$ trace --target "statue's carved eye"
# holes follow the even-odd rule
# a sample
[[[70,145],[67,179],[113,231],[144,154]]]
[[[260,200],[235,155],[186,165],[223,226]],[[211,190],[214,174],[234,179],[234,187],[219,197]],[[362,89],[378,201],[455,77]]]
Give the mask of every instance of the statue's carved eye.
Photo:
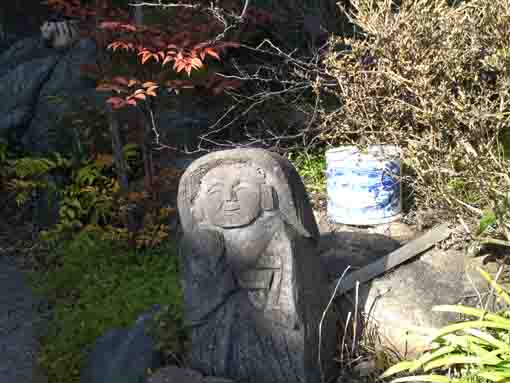
[[[213,185],[207,189],[207,193],[209,194],[213,194],[220,193],[222,190],[222,185],[216,184],[214,185]]]

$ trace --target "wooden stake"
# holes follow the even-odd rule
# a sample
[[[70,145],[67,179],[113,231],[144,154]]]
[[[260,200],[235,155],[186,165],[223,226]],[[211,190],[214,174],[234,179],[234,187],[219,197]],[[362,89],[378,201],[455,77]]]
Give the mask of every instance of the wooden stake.
[[[376,261],[358,270],[352,272],[346,275],[337,291],[337,296],[342,295],[355,287],[357,280],[361,283],[369,281],[415,256],[427,250],[437,243],[447,238],[453,231],[448,228],[448,224],[444,223],[435,227],[417,239],[413,240],[396,250]],[[336,283],[331,285],[330,290],[333,294]]]

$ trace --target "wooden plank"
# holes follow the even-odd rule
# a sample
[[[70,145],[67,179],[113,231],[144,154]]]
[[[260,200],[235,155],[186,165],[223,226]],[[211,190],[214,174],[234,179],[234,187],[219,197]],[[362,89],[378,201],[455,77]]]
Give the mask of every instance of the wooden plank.
[[[346,275],[340,283],[336,295],[339,296],[354,288],[357,280],[361,283],[367,282],[419,254],[427,250],[439,242],[445,239],[453,232],[448,228],[448,224],[444,223],[435,227],[418,238],[413,240],[396,250],[376,261],[370,264],[352,272]],[[330,286],[332,295],[338,282],[337,281]]]

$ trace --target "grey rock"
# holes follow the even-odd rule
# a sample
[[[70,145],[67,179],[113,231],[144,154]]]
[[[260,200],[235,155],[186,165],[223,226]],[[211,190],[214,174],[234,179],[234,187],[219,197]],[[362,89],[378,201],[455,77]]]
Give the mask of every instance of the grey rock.
[[[358,336],[376,331],[381,342],[381,347],[387,347],[404,357],[415,357],[428,346],[423,331],[432,331],[460,319],[458,315],[431,311],[434,306],[446,304],[462,304],[475,306],[479,303],[476,290],[481,291],[487,290],[487,284],[476,271],[476,267],[481,266],[482,262],[481,258],[469,258],[463,252],[451,250],[447,251],[432,249],[424,254],[416,257],[375,279],[359,286],[358,307],[369,320],[358,327],[359,331]],[[365,266],[399,247],[398,242],[380,235],[363,233],[344,233],[326,233],[321,240],[321,258],[329,272],[329,279],[336,282],[348,265],[355,269]],[[336,297],[335,302],[344,322],[349,312],[354,313],[355,292],[351,291],[343,297]]]
[[[327,378],[335,374],[335,364],[333,358],[336,346],[336,310],[329,310],[322,327],[321,362],[319,366],[319,321],[327,303],[327,276],[318,254],[319,232],[302,181],[293,166],[285,158],[261,149],[239,149],[211,153],[198,159],[189,166],[180,181],[178,196],[178,208],[184,235],[181,247],[183,262],[183,278],[185,319],[191,327],[191,367],[206,375],[221,377],[244,383],[321,383],[321,372]]]
[[[180,368],[176,366],[168,366],[160,369],[153,374],[148,378],[147,383],[203,383],[204,378],[199,372],[189,369],[184,368]]]
[[[22,64],[5,74],[0,80],[0,94],[2,97],[2,102],[0,106],[0,135],[5,136],[15,129],[22,127],[30,121],[34,112],[38,93],[40,89],[48,78],[52,70],[56,60],[50,56],[49,58],[39,59]]]
[[[13,259],[0,256],[0,314],[0,382],[17,383],[44,383],[48,381],[37,365],[36,358],[39,347],[38,339],[46,330],[49,317],[45,300],[34,295],[25,276]]]
[[[399,267],[393,271],[373,281],[370,285],[366,285],[360,290],[360,294],[364,309],[373,320],[373,324],[377,324],[384,345],[390,346],[404,356],[412,357],[423,351],[427,344],[422,332],[424,330],[432,331],[446,325],[460,320],[460,316],[455,314],[435,312],[431,309],[437,305],[448,305],[461,304],[475,306],[479,303],[476,291],[483,292],[488,292],[488,285],[478,273],[476,267],[482,266],[482,260],[478,258],[468,258],[463,252],[452,250],[447,251],[431,250],[420,257]]]
[[[160,353],[157,349],[155,340],[150,336],[146,334],[146,325],[155,314],[156,310],[151,311],[140,315],[133,327],[129,329],[114,329],[110,330],[96,341],[91,350],[85,363],[81,373],[81,383],[139,383],[144,381],[149,369],[155,369],[161,367],[161,357]]]
[[[401,244],[397,241],[380,234],[372,234],[356,232],[334,232],[321,234],[319,245],[319,250],[320,256],[325,268],[328,272],[328,278],[330,282],[336,280],[349,265],[352,268],[362,267],[399,248]]]
[[[10,45],[8,49],[4,50],[0,56],[0,76],[4,76],[8,72],[14,69],[18,66],[30,61],[39,60],[42,58],[48,57],[50,52],[44,48],[41,40],[36,38],[25,38],[17,41],[11,45]]]
[[[216,377],[205,377],[197,371],[187,368],[180,368],[176,366],[167,366],[158,370],[148,378],[147,383],[235,383],[233,380]]]
[[[235,383],[233,380],[221,378],[211,377],[204,377],[202,383]]]
[[[83,40],[76,46],[63,55],[54,53],[54,57],[58,58],[50,76],[44,84],[37,96],[37,103],[34,115],[27,130],[22,139],[25,149],[30,152],[37,153],[48,153],[56,150],[59,144],[63,150],[66,145],[61,143],[69,139],[69,127],[61,126],[64,118],[71,112],[79,109],[79,97],[84,90],[93,88],[95,84],[89,79],[84,78],[80,72],[81,65],[95,62],[97,53],[95,45]]]

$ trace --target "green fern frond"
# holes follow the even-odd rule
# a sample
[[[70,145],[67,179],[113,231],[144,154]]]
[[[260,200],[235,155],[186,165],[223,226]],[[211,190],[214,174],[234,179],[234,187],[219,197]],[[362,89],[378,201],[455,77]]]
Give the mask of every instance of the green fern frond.
[[[35,177],[43,175],[49,172],[57,167],[57,164],[53,161],[49,159],[45,158],[30,158],[26,157],[16,160],[12,161],[12,167],[14,171],[16,177],[24,178]]]

